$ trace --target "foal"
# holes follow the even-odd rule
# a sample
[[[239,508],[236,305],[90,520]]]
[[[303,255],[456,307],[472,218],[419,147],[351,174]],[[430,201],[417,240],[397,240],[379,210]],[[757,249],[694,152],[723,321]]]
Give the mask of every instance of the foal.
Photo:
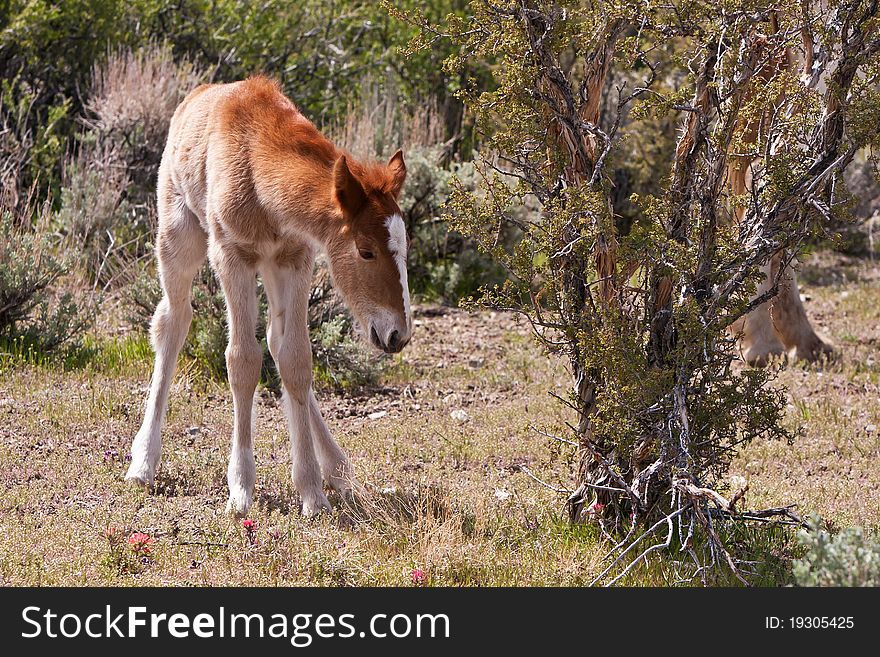
[[[312,389],[312,362],[307,319],[308,299],[316,251],[327,253],[334,281],[361,328],[375,347],[391,353],[400,351],[410,339],[412,327],[406,266],[408,242],[397,201],[407,173],[400,150],[384,165],[358,163],[323,137],[269,79],[257,77],[236,83],[200,86],[188,95],[174,113],[158,176],[159,223],[156,250],[164,295],[153,316],[151,336],[156,356],[144,421],[132,444],[132,460],[125,479],[152,486],[161,451],[161,432],[170,383],[192,319],[190,300],[192,281],[207,256],[221,283],[228,310],[229,340],[225,355],[234,408],[234,430],[228,471],[229,501],[226,510],[245,515],[252,503],[255,480],[253,444],[253,399],[263,357],[255,335],[257,317],[256,274],[260,273],[268,298],[268,344],[283,383],[284,403],[291,437],[292,479],[301,496],[305,516],[331,508],[322,488],[322,480],[346,498],[357,488],[350,460],[329,434]]]

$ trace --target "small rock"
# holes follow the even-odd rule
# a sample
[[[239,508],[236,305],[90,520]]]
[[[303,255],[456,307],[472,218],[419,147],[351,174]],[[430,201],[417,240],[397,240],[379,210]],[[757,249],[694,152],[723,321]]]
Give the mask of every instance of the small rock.
[[[740,475],[733,475],[730,479],[731,489],[735,492],[744,488],[748,485],[747,479]]]
[[[369,420],[377,420],[387,415],[387,411],[379,411],[371,413],[367,416]]]
[[[196,426],[193,426],[186,429],[186,433],[191,436],[194,436],[200,434],[200,428]]]
[[[502,489],[496,487],[494,490],[494,497],[500,501],[505,501],[510,497],[511,493]]]
[[[865,432],[868,433],[876,433],[877,431],[877,426],[874,424],[870,424],[865,427]]]
[[[477,369],[483,367],[486,361],[482,358],[471,358],[468,362],[468,366],[473,369]]]
[[[450,412],[450,417],[454,420],[458,422],[463,423],[469,421],[470,417],[466,411],[462,409],[456,409]]]

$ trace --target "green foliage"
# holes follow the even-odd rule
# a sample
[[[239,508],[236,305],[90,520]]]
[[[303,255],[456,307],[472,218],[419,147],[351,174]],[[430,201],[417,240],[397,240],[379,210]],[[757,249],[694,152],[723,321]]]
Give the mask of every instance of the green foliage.
[[[868,537],[861,528],[847,528],[834,535],[827,530],[819,517],[813,517],[808,530],[801,530],[798,534],[798,541],[806,550],[805,556],[792,564],[796,585],[814,587],[845,587],[880,586],[880,543],[877,539]]]
[[[376,383],[384,362],[370,353],[365,345],[361,343],[354,337],[351,319],[346,313],[339,312],[330,319],[310,327],[310,336],[313,352],[315,376],[319,383],[338,389],[349,389]]]
[[[473,165],[469,163],[456,163],[449,167],[440,166],[441,153],[438,147],[410,149],[407,154],[407,183],[399,202],[406,221],[411,242],[408,258],[408,267],[411,292],[429,300],[438,300],[453,304],[477,291],[481,285],[490,285],[503,281],[503,270],[488,257],[477,249],[475,244],[450,227],[444,215],[446,202],[451,193],[450,183],[453,179],[473,190],[478,186]]]
[[[48,107],[41,113],[37,108],[38,94],[17,78],[3,79],[0,85],[0,183],[0,189],[7,194],[26,196],[35,185],[43,183],[44,188],[51,186],[57,176],[58,165],[66,146],[65,126],[70,122],[70,103],[67,99]]]
[[[230,81],[260,72],[279,78],[283,87],[310,118],[329,125],[343,117],[349,105],[357,101],[366,80],[400,90],[401,102],[415,106],[429,96],[440,97],[448,132],[461,130],[462,108],[449,95],[456,86],[438,65],[446,53],[442,49],[403,59],[397,53],[413,34],[413,29],[392,19],[377,3],[354,0],[305,0],[294,3],[278,0],[256,3],[239,0],[74,0],[59,2],[11,0],[0,17],[0,78],[14,83],[13,103],[27,98],[30,110],[27,128],[38,146],[33,165],[43,189],[57,190],[64,150],[79,130],[76,120],[84,115],[84,92],[91,87],[93,70],[114,53],[127,49],[133,51],[166,41],[176,62],[187,60],[211,72],[212,81]],[[445,0],[433,4],[428,14],[435,19],[453,11],[461,12],[464,0]],[[418,4],[408,0],[397,4],[408,9]],[[25,190],[31,181],[22,181]]]
[[[26,211],[19,217],[4,207],[0,209],[0,269],[0,339],[19,352],[34,348],[44,353],[51,352],[80,335],[90,322],[69,293],[56,294],[55,285],[66,270],[66,264],[52,254],[52,245],[45,229],[48,210],[45,205],[36,226],[30,224],[30,212]]]

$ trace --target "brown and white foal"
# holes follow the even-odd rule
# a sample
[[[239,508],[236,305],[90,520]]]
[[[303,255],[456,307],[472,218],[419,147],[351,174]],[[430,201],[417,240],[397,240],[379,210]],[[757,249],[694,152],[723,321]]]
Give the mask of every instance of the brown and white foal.
[[[282,380],[291,442],[293,482],[302,497],[304,515],[313,515],[330,506],[322,488],[322,479],[345,497],[357,487],[349,459],[330,435],[312,389],[312,361],[307,318],[308,298],[317,250],[327,253],[334,283],[374,347],[398,353],[410,340],[412,325],[406,269],[408,239],[397,202],[407,172],[400,150],[384,165],[358,163],[327,140],[267,78],[257,77],[236,83],[200,86],[189,94],[174,113],[158,177],[159,224],[156,251],[164,295],[153,317],[151,335],[156,356],[144,421],[132,444],[132,460],[126,478],[149,486],[153,483],[161,452],[161,431],[171,380],[193,316],[190,301],[192,281],[207,256],[222,285],[228,311],[229,341],[225,356],[234,405],[234,430],[228,472],[229,510],[244,515],[252,504],[255,481],[253,442],[253,398],[260,374],[262,354],[255,336],[257,317],[256,274],[260,273],[269,301],[268,344]]]

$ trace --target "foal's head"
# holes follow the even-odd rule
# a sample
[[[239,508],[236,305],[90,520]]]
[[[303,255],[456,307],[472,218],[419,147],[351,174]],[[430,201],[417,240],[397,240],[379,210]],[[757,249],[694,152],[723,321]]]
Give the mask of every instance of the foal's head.
[[[406,169],[402,153],[398,150],[386,166],[365,167],[342,155],[335,163],[333,171],[333,195],[342,217],[339,228],[328,242],[327,249],[334,281],[371,343],[376,347],[390,353],[399,352],[411,338],[412,323],[406,266],[408,243],[405,227],[397,201],[406,176]]]

